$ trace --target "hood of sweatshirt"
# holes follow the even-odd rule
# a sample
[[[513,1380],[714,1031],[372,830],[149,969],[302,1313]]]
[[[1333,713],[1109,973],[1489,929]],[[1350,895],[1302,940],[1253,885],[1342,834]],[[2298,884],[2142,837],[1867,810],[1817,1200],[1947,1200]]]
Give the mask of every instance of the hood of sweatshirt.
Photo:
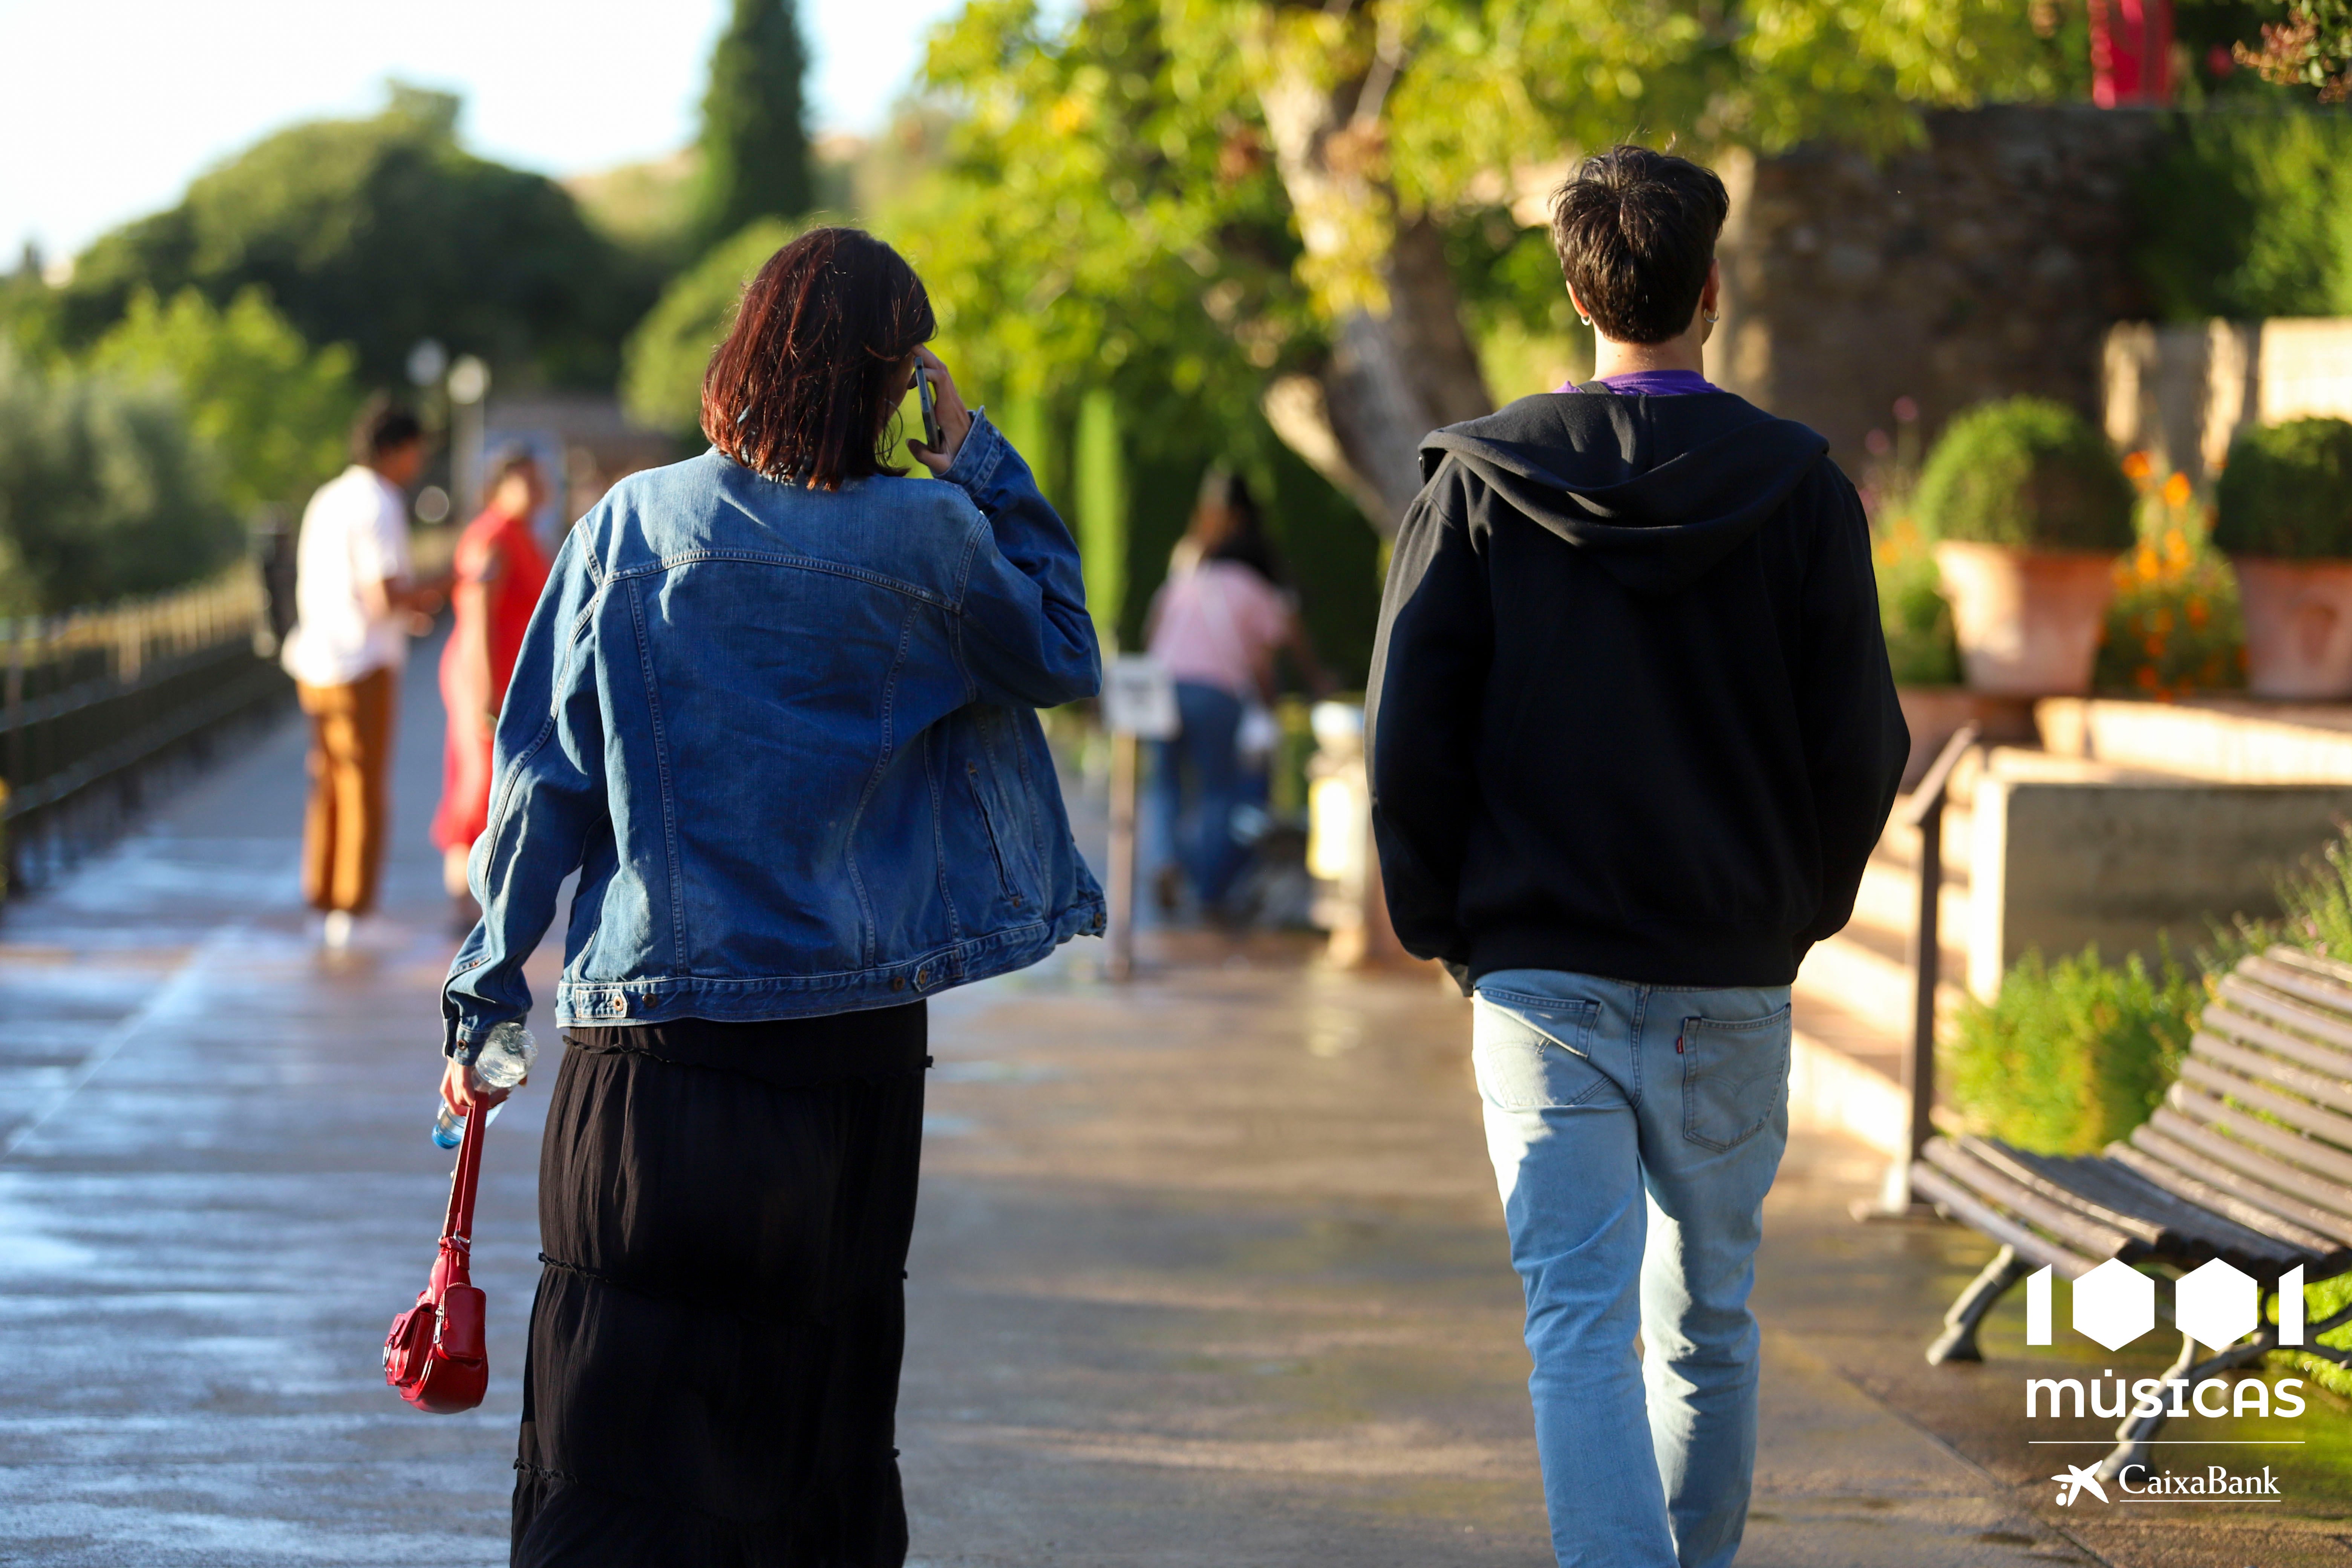
[[[1825,438],[1806,426],[1770,416],[1733,394],[1721,392],[1657,396],[1619,395],[1606,390],[1530,395],[1486,417],[1446,427],[1424,437],[1419,453],[1425,480],[1450,458],[1484,490],[1592,557],[1629,589],[1672,594],[1697,580],[1762,525],[1829,447]]]

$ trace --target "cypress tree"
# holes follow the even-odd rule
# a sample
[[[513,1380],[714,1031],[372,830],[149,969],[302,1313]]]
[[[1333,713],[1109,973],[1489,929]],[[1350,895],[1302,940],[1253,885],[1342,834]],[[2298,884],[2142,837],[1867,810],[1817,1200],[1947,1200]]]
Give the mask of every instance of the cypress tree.
[[[759,216],[794,216],[808,210],[813,201],[808,135],[804,122],[803,79],[807,63],[793,0],[735,0],[730,20],[711,54],[700,143],[704,162],[697,228],[704,247],[724,238]]]

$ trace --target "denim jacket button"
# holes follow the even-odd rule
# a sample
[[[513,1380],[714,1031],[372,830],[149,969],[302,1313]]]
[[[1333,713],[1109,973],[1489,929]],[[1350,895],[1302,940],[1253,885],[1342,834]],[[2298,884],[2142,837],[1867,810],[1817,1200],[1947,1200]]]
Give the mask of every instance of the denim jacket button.
[[[927,986],[929,982],[930,973],[927,965],[918,969],[914,977],[917,987],[921,988]]]
[[[907,983],[903,976],[893,976],[889,982],[889,988],[893,993],[903,991]]]

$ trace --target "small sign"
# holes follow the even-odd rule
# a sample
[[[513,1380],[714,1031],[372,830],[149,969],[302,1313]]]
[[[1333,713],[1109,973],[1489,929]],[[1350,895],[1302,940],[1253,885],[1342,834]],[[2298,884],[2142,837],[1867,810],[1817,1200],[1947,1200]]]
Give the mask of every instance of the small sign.
[[[1160,660],[1146,654],[1114,657],[1107,668],[1101,694],[1101,706],[1106,727],[1114,732],[1129,733],[1147,740],[1164,740],[1175,738],[1181,727],[1172,679]]]

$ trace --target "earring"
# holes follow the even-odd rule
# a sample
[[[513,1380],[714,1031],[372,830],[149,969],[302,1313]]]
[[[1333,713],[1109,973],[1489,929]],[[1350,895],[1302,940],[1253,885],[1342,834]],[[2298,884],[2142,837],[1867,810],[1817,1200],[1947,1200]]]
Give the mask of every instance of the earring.
[[[1713,311],[1706,311],[1701,313],[1703,321],[1711,325],[1718,322],[1720,319],[1719,313]]]
[[[1580,324],[1590,327],[1594,323],[1591,315],[1580,314],[1579,319]]]

